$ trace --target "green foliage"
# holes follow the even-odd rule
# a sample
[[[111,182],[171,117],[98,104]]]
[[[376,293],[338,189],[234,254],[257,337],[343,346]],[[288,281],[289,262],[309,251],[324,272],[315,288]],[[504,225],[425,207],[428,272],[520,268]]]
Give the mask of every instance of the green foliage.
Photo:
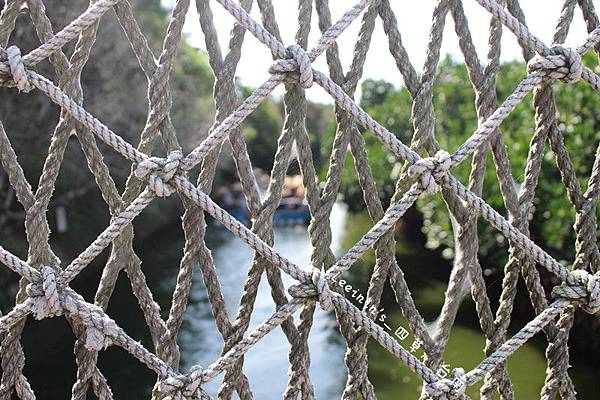
[[[133,3],[135,15],[136,15],[140,25],[143,27],[143,31],[148,40],[148,43],[152,49],[157,54],[159,54],[161,47],[164,35],[168,25],[168,10],[162,5],[160,0],[150,0],[148,1],[137,1]]]
[[[253,162],[253,166],[260,168],[267,172],[271,171],[276,150],[278,137],[281,133],[283,125],[283,120],[280,105],[270,97],[262,102],[259,106],[246,120],[244,124],[244,134],[247,143],[249,155]],[[253,91],[249,88],[242,88],[244,98],[248,97]]]
[[[253,167],[261,169],[269,174],[273,168],[274,158],[277,150],[279,137],[284,127],[284,105],[282,99],[271,96],[267,96],[261,103],[244,121],[242,125],[245,142]],[[311,145],[313,160],[318,171],[321,166],[322,157],[321,150],[322,136],[329,130],[333,123],[333,119],[330,106],[307,101],[307,110],[306,127]],[[221,164],[221,182],[233,182],[238,180],[233,161]],[[245,87],[238,83],[241,98],[246,98],[252,94],[255,88]]]
[[[397,400],[412,399],[418,396],[423,384],[419,377],[396,359],[378,344],[372,340],[368,345],[369,356],[369,376],[376,389],[377,398],[384,400]],[[527,343],[510,358],[508,363],[516,398],[534,398],[539,395],[540,388],[543,384],[546,364],[542,350],[531,343]],[[447,346],[443,363],[450,370],[459,366],[468,370],[477,366],[482,357],[481,349],[485,348],[485,337],[480,331],[458,324],[453,327]],[[399,312],[389,316],[389,325],[409,327]],[[478,398],[481,381],[467,389],[466,393],[472,398]],[[411,335],[400,343],[409,349],[415,338]],[[419,355],[424,352],[420,349],[414,352]]]
[[[172,73],[171,82],[171,90],[173,98],[173,105],[171,111],[171,116],[178,135],[182,140],[184,147],[190,147],[198,143],[204,136],[212,122],[213,108],[212,89],[214,78],[205,54],[194,48],[184,41],[181,45]]]
[[[380,122],[404,142],[408,141],[412,134],[412,126],[410,122],[411,109],[410,96],[406,90],[396,90],[391,83],[380,80],[366,80],[363,84],[361,106],[376,120]],[[395,181],[400,170],[395,168],[395,159],[388,150],[382,147],[374,135],[366,134],[364,138],[366,145],[366,149],[372,171],[377,188],[382,200],[387,203],[394,191]],[[358,183],[352,158],[349,154],[345,160],[340,190],[351,211],[356,212],[361,211],[364,207],[361,188]],[[322,153],[323,158],[327,160],[330,155],[336,127],[333,123],[325,135]],[[321,171],[321,179],[325,180],[329,164],[327,163]]]
[[[597,94],[586,83],[566,84],[558,82],[553,85],[556,96],[558,126],[564,137],[564,143],[570,155],[582,190],[586,190],[600,136],[599,100]],[[574,211],[561,178],[552,149],[547,143],[531,218],[531,236],[560,260],[572,260],[574,253]],[[443,148],[453,152],[472,135],[477,126],[474,92],[464,65],[448,57],[441,62],[434,88],[435,136]],[[404,144],[409,144],[413,133],[411,118],[412,98],[405,87],[396,88],[387,82],[368,80],[363,83],[361,106],[371,115],[395,134]],[[535,112],[531,94],[506,119],[501,126],[502,136],[508,152],[513,176],[517,187],[523,182],[527,157],[535,125]],[[423,230],[427,237],[427,247],[434,249],[445,249],[443,254],[449,257],[453,255],[453,238],[450,217],[441,195],[421,197],[416,204],[424,217]],[[402,165],[384,149],[373,135],[366,133],[367,150],[374,177],[383,200],[389,201]],[[507,256],[505,239],[484,220],[479,223],[480,239],[480,254],[490,266],[500,266]],[[501,65],[497,86],[498,100],[502,101],[511,94],[516,86],[525,76],[524,63],[510,62]],[[501,195],[492,156],[487,156],[483,198],[503,215],[507,215]],[[345,164],[342,188],[346,201],[356,209],[362,208],[362,195],[350,155]],[[466,161],[451,172],[456,177],[467,185],[471,167],[470,162]],[[591,54],[584,58],[584,64],[597,69],[597,60]]]

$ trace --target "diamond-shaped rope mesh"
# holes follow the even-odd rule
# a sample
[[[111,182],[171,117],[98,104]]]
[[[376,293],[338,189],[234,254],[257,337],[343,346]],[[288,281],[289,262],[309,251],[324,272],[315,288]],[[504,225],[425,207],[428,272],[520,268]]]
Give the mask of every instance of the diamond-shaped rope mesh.
[[[296,45],[283,45],[270,0],[257,1],[263,24],[248,15],[253,0],[217,0],[235,19],[227,53],[221,54],[209,0],[195,0],[215,81],[216,121],[207,138],[189,154],[182,154],[170,116],[171,96],[168,82],[191,0],[176,0],[160,55],[153,55],[127,0],[98,0],[60,32],[54,34],[41,0],[8,0],[0,18],[0,84],[22,91],[40,90],[62,109],[37,190],[33,193],[1,124],[0,129],[0,158],[25,214],[30,253],[26,263],[0,246],[0,262],[23,277],[15,308],[0,318],[2,369],[0,397],[36,398],[22,370],[25,362],[19,339],[29,313],[38,319],[61,315],[69,321],[76,337],[77,380],[72,389],[73,399],[85,399],[90,389],[99,399],[112,399],[112,392],[97,365],[98,353],[110,345],[123,348],[158,375],[153,398],[209,398],[202,385],[224,374],[219,398],[252,398],[249,382],[242,370],[244,354],[273,329],[281,326],[289,342],[289,382],[283,398],[315,398],[309,371],[308,339],[316,304],[335,314],[347,346],[347,382],[342,398],[376,398],[367,374],[367,340],[372,337],[424,380],[422,398],[466,398],[465,388],[483,380],[482,397],[491,399],[497,390],[503,399],[514,398],[505,359],[542,329],[548,340],[548,371],[541,398],[575,398],[575,389],[569,375],[568,334],[577,305],[592,314],[600,310],[600,279],[596,274],[600,259],[596,238],[596,204],[600,191],[600,155],[598,151],[586,192],[580,188],[556,123],[552,81],[559,80],[565,84],[584,81],[600,92],[600,78],[581,63],[581,56],[600,42],[599,22],[590,0],[565,0],[551,47],[529,33],[517,0],[476,0],[491,16],[488,57],[483,64],[476,54],[461,0],[439,0],[434,10],[425,63],[419,75],[407,56],[389,0],[361,0],[334,23],[326,0],[300,0]],[[101,16],[112,8],[148,81],[149,111],[137,149],[82,108],[81,72],[89,57]],[[393,226],[420,196],[438,192],[442,195],[457,224],[455,261],[437,329],[431,334],[417,310],[394,255]],[[71,133],[75,133],[113,217],[109,225],[86,250],[65,266],[48,245],[49,229],[45,213],[62,160],[62,152]],[[132,222],[154,198],[178,195],[187,209],[182,223],[187,239],[167,320],[162,317],[132,246]],[[452,155],[441,149],[435,138],[432,92],[445,23],[452,17],[476,97],[479,127]],[[404,144],[353,101],[376,23],[383,24],[391,53],[413,99],[414,136],[411,145]],[[566,268],[528,238],[528,218],[546,141],[552,145],[575,212],[576,256],[572,267]],[[309,231],[313,248],[310,265],[299,267],[272,248],[272,218],[280,202],[287,163],[295,142],[311,215]],[[207,286],[212,312],[225,344],[221,356],[211,364],[180,371],[177,339],[192,284],[192,270],[198,262]],[[280,137],[268,194],[260,198],[240,125],[277,86],[285,84],[285,125]],[[219,278],[206,247],[204,212],[210,214],[255,251],[236,317],[228,316],[220,289]],[[351,152],[373,226],[344,256],[336,260],[330,249],[330,214],[335,201],[347,152]],[[436,377],[467,278],[486,340],[485,358],[471,371],[455,368],[450,379]],[[319,84],[336,102],[337,127],[324,191],[318,189],[306,124],[305,88]],[[521,187],[515,187],[499,125],[531,91],[534,97],[536,125]],[[122,259],[126,258],[128,275],[153,339],[152,352],[126,334],[104,311]],[[498,311],[493,313],[477,257],[477,220],[483,218],[509,239],[510,249]],[[253,222],[249,230],[210,199],[208,194],[223,141],[229,140]],[[252,34],[271,51],[275,59],[268,79],[238,105],[234,79],[245,34]],[[405,165],[390,207],[384,212],[369,165],[361,125]],[[418,359],[377,324],[368,311],[378,307],[385,283],[389,283],[414,335],[424,344],[425,359]],[[499,106],[495,88],[503,29],[517,36],[528,63],[528,75]],[[347,270],[370,247],[376,248],[377,261],[363,311],[328,286],[331,278]],[[106,264],[95,305],[87,302],[68,285],[91,261],[110,246],[111,256]],[[506,337],[519,275],[525,279],[537,316],[514,336]],[[7,42],[24,2],[43,44],[25,55]],[[480,197],[485,157],[492,152],[508,217],[503,217]],[[134,164],[124,193],[118,192],[95,140],[99,139]],[[248,331],[257,287],[264,272],[268,277],[277,311],[253,330]],[[359,16],[362,20],[350,69],[343,72],[335,41]],[[562,47],[576,7],[580,7],[590,34],[578,48]],[[563,281],[552,290],[554,301],[547,303],[535,265],[543,266]],[[451,169],[471,157],[473,167],[467,188],[454,177]],[[32,69],[43,60],[49,60],[61,79],[58,86]],[[322,35],[313,48],[306,49],[314,10]],[[148,153],[159,135],[166,147],[167,158],[153,157]],[[329,75],[315,69],[311,64],[326,51]],[[200,165],[199,184],[190,183],[187,172]],[[279,273],[283,271],[298,282],[286,290]],[[61,48],[75,40],[73,55],[67,57]],[[301,309],[298,323],[293,317]]]

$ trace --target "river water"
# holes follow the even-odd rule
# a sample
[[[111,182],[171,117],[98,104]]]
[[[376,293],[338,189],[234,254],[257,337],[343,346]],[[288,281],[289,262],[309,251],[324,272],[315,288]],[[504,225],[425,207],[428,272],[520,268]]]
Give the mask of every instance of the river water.
[[[346,367],[344,363],[345,343],[339,333],[335,319],[317,307],[314,323],[310,336],[311,364],[310,372],[317,399],[331,400],[340,398],[346,379]],[[206,366],[218,358],[224,342],[215,327],[200,273],[196,273],[186,316],[179,338],[184,370],[196,364]],[[277,328],[251,349],[245,357],[244,369],[256,399],[280,399],[287,383],[289,345],[281,329]],[[207,238],[221,282],[222,290],[230,317],[235,315],[253,253],[247,246],[225,229],[210,225]],[[381,400],[405,400],[418,398],[422,381],[400,362],[372,341],[369,346],[370,377]],[[444,360],[451,368],[461,366],[468,370],[475,367],[483,358],[484,336],[472,321],[477,317],[471,302],[467,301],[458,315],[456,324],[452,331]],[[537,398],[544,382],[546,365],[543,343],[539,340],[525,345],[509,359],[509,368],[515,389],[516,398]],[[418,307],[431,323],[436,319],[444,299],[445,282],[431,283],[429,278],[412,278],[411,270],[436,266],[426,257],[423,265],[415,264],[415,258],[404,259],[400,255],[399,260],[404,270]],[[306,227],[275,227],[275,249],[298,265],[305,266],[309,262],[311,247]],[[356,223],[343,203],[336,203],[331,216],[332,250],[338,258],[349,244],[346,236],[350,224]],[[250,329],[261,323],[275,311],[269,285],[263,276],[259,289]],[[571,370],[581,398],[587,399],[594,381],[594,371],[578,368]],[[390,325],[407,325],[397,306],[385,311]],[[205,384],[206,391],[216,396],[221,379]],[[478,398],[478,384],[467,391],[474,398]],[[282,272],[285,287],[296,283]],[[409,338],[400,343],[408,348],[414,338]],[[168,293],[172,292],[173,284],[164,287]],[[367,288],[360,287],[363,295]],[[343,276],[350,278],[350,271]],[[415,245],[405,244],[414,249]]]
[[[73,352],[74,338],[68,325],[62,317],[37,321],[29,317],[22,342],[27,361],[24,372],[40,399],[68,399],[77,373]],[[339,399],[346,380],[346,368],[344,362],[345,344],[339,333],[334,317],[317,308],[309,342],[311,361],[310,374],[319,400]],[[197,363],[205,367],[218,359],[224,343],[215,325],[200,271],[196,267],[188,306],[178,340],[184,372]],[[184,242],[180,226],[174,226],[158,229],[156,234],[143,240],[136,246],[148,284],[163,310],[168,310]],[[280,328],[276,328],[246,354],[244,368],[256,400],[280,399],[287,384],[289,344]],[[250,248],[221,226],[209,225],[206,240],[213,257],[230,319],[235,316],[253,254]],[[412,256],[397,255],[419,310],[430,323],[436,319],[444,299],[445,284],[443,279],[433,279],[432,270],[443,268],[443,260],[429,258],[412,243],[400,243]],[[100,353],[98,365],[111,386],[116,399],[148,398],[156,376],[119,347],[113,346]],[[405,400],[418,398],[421,380],[376,343],[369,343],[369,376],[375,387],[380,400]],[[465,301],[451,334],[444,361],[453,367],[474,368],[483,357],[484,338],[476,322],[476,314],[472,303]],[[539,398],[539,391],[544,382],[546,364],[542,339],[521,347],[510,359],[508,363],[517,399]],[[122,272],[108,308],[109,315],[132,337],[152,349],[149,334],[128,280]],[[275,227],[275,249],[298,265],[305,266],[309,262],[311,247],[306,227]],[[370,223],[346,212],[346,207],[340,202],[334,206],[331,219],[333,252],[338,256],[355,240],[356,229],[366,231]],[[598,371],[582,366],[570,369],[581,399],[595,399]],[[254,328],[275,311],[268,284],[264,275],[258,291],[250,329]],[[73,282],[73,287],[91,302],[103,263],[86,268],[86,275]],[[391,304],[386,312],[389,324],[395,327],[406,324],[397,305]],[[215,399],[220,383],[220,377],[204,386]],[[282,272],[282,277],[286,288],[295,282]],[[353,267],[349,273],[359,273],[364,264]],[[478,399],[476,386],[467,392]],[[362,293],[366,292],[365,277],[360,284]],[[407,348],[411,337],[400,343]],[[2,304],[3,311],[10,309],[11,304]]]
[[[223,346],[223,340],[217,330],[211,314],[205,287],[201,276],[198,272],[195,276],[185,321],[179,339],[183,364],[186,369],[195,364],[206,366],[217,359]],[[315,387],[317,399],[339,398],[345,377],[345,369],[343,361],[344,349],[339,340],[334,317],[317,308],[310,339],[311,361],[311,378]],[[249,379],[256,399],[279,399],[287,384],[288,357],[289,343],[279,327],[266,336],[248,352],[245,358],[244,370]],[[208,245],[217,244],[211,249],[228,312],[231,317],[235,316],[242,290],[253,255],[251,249],[227,231],[219,227],[211,226],[208,231],[212,237]],[[275,227],[275,250],[298,265],[305,266],[310,262],[311,247],[306,226]],[[254,328],[275,312],[275,308],[266,279],[264,275],[259,288],[250,328]],[[341,202],[334,207],[331,218],[332,234],[332,249],[338,256],[342,249],[341,244],[346,212]],[[216,395],[220,379],[204,386],[210,394]],[[282,277],[286,288],[296,282],[283,272]]]

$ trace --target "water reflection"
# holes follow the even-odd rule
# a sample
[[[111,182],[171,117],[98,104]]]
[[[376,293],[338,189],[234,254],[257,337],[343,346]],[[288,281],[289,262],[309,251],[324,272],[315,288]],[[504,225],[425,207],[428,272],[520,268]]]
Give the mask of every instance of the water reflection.
[[[224,344],[212,317],[205,287],[200,272],[195,271],[190,301],[179,338],[183,364],[185,369],[197,364],[206,366],[218,358]],[[317,399],[339,398],[345,379],[345,366],[343,362],[344,348],[338,337],[334,318],[317,308],[309,344],[311,352],[311,378],[315,387]],[[271,399],[280,398],[287,384],[289,363],[288,358],[289,344],[281,329],[276,329],[254,346],[245,356],[244,371],[249,379],[252,391],[257,399]],[[254,252],[227,230],[212,226],[209,230],[209,243],[221,284],[221,288],[230,318],[235,317],[247,273]],[[306,227],[275,227],[275,249],[281,254],[300,266],[308,265],[312,248]],[[250,326],[251,330],[269,317],[275,310],[268,283],[264,275],[260,285]],[[332,235],[332,249],[337,256],[342,250],[342,237],[346,213],[344,205],[340,203],[334,206],[331,219]],[[216,395],[222,376],[204,386],[211,395]],[[283,281],[286,288],[296,282],[283,272]]]
[[[36,321],[29,317],[22,341],[27,360],[24,372],[40,398],[69,398],[76,374],[73,352],[74,338],[68,325],[62,317]],[[218,359],[224,343],[214,323],[200,271],[195,268],[189,303],[179,337],[182,365],[184,371],[196,364],[206,366]],[[339,399],[346,379],[346,368],[343,360],[345,345],[338,332],[334,317],[317,309],[309,343],[311,360],[310,374],[319,400]],[[137,247],[150,288],[164,311],[168,310],[183,246],[181,227],[174,223],[170,228],[159,229],[156,234],[144,238]],[[276,329],[250,350],[245,358],[244,369],[256,399],[280,399],[287,383],[289,345],[281,329]],[[224,228],[210,226],[207,233],[207,244],[212,252],[230,319],[235,316],[253,252]],[[412,243],[398,243],[397,256],[419,310],[427,321],[436,320],[443,302],[446,280],[434,278],[431,266],[436,264]],[[117,399],[148,398],[156,376],[143,365],[117,346],[113,346],[99,355],[99,367],[107,379]],[[369,345],[369,375],[381,400],[416,399],[422,382],[400,362],[372,340]],[[483,358],[484,338],[478,325],[474,304],[467,299],[457,317],[444,359],[452,366],[474,367]],[[516,398],[537,398],[545,376],[544,340],[535,341],[520,348],[508,361],[515,388]],[[146,325],[125,273],[120,276],[107,312],[132,337],[151,350],[152,345]],[[343,204],[336,204],[332,216],[332,249],[337,256],[360,236],[370,225],[369,221],[357,219],[357,215],[347,214]],[[275,249],[300,266],[307,265],[312,251],[306,227],[275,228]],[[595,388],[598,374],[597,370],[582,367],[570,369],[581,399],[596,398]],[[104,262],[100,259],[73,282],[74,288],[91,302]],[[251,329],[275,312],[269,286],[264,276],[259,288]],[[359,273],[356,286],[365,294],[367,287],[367,266],[372,260],[372,254],[354,266],[343,278]],[[386,310],[390,326],[407,325],[398,305],[390,301]],[[205,385],[206,390],[215,398],[220,384],[220,378]],[[281,274],[286,287],[295,282],[286,275]],[[474,387],[468,392],[476,397],[478,388]],[[3,310],[8,310],[11,304],[2,304]],[[408,338],[402,345],[411,346]]]

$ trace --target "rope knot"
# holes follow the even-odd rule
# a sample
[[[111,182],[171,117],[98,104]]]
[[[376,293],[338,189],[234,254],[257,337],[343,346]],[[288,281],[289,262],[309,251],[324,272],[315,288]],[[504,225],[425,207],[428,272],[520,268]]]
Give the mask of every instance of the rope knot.
[[[325,271],[314,267],[312,269],[311,276],[312,282],[317,292],[318,299],[322,309],[326,311],[332,311],[334,308],[333,299],[333,295],[327,283],[325,276]]]
[[[434,157],[427,157],[419,160],[409,167],[408,171],[408,175],[414,178],[419,178],[422,187],[429,193],[436,193],[440,191],[441,187],[438,182],[439,179],[448,172],[451,166],[451,157],[449,153],[444,150],[441,150],[436,153]]]
[[[165,400],[173,400],[183,398],[184,393],[187,383],[187,377],[183,375],[177,375],[175,376],[170,376],[162,380],[158,384],[158,391],[169,395],[165,397]]]
[[[537,71],[541,71],[547,76],[554,79],[558,79],[566,83],[574,83],[580,80],[584,68],[581,60],[581,56],[576,49],[568,48],[560,45],[556,45],[551,49],[554,53],[546,56],[537,56],[530,60],[527,66],[527,70],[530,74]]]
[[[467,381],[464,369],[460,368],[455,368],[452,372],[452,379],[443,379],[427,384],[424,389],[426,393],[430,396],[449,400],[462,399],[467,387]]]
[[[34,299],[34,305],[32,310],[35,318],[39,320],[49,317],[60,315],[62,312],[58,290],[56,277],[53,268],[47,266],[43,266],[40,271],[40,282],[30,284],[27,289],[28,295]]]
[[[102,319],[96,316],[103,311],[98,307],[94,305],[90,307],[97,311],[96,313],[90,312],[82,317],[84,325],[86,328],[86,335],[84,345],[87,349],[95,351],[100,351],[112,345],[112,341],[109,336],[105,334],[104,330],[105,330]]]
[[[287,58],[278,60],[275,64],[273,64],[269,70],[270,73],[282,73],[299,72],[299,82],[302,87],[306,89],[310,88],[313,83],[313,72],[311,60],[305,50],[300,46],[296,44],[287,47]]]
[[[574,270],[573,273],[578,284],[572,285],[565,283],[561,285],[554,287],[552,291],[552,296],[555,298],[560,298],[578,302],[581,306],[583,310],[590,314],[594,314],[600,311],[600,276],[591,274],[584,270]]]
[[[191,398],[208,399],[210,398],[202,388],[201,385],[203,383],[202,379],[192,379],[193,375],[202,376],[202,368],[199,366],[194,366],[187,375],[171,375],[160,381],[158,385],[158,391],[167,394],[164,400],[183,400]]]
[[[135,170],[135,176],[141,179],[147,178],[148,185],[155,194],[160,197],[169,197],[175,190],[173,186],[170,182],[176,174],[180,172],[180,165],[183,158],[183,153],[177,149],[168,154],[167,158],[154,157],[150,157],[139,163]]]
[[[33,89],[33,85],[29,81],[26,69],[21,56],[21,52],[19,48],[15,46],[11,46],[6,49],[6,55],[8,64],[12,78],[19,91],[27,93]]]

